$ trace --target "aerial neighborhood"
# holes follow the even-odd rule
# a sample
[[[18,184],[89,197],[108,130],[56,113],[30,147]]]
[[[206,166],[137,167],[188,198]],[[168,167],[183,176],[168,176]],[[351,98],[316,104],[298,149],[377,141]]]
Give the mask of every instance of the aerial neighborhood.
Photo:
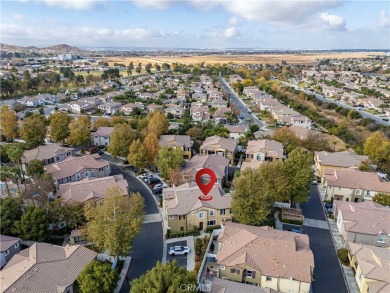
[[[288,293],[331,292],[390,292],[390,83],[388,73],[389,55],[382,55],[358,58],[319,58],[311,64],[266,64],[218,63],[212,64],[162,61],[148,62],[136,55],[114,61],[108,56],[67,52],[32,57],[25,52],[16,59],[9,49],[1,61],[1,99],[0,122],[1,187],[0,283],[2,292],[181,292],[155,289],[156,276],[170,276],[159,281],[168,288],[176,275],[183,283],[204,292],[284,292]],[[210,168],[216,176],[205,201],[197,179],[197,172]],[[200,180],[210,183],[212,177],[206,174]]]

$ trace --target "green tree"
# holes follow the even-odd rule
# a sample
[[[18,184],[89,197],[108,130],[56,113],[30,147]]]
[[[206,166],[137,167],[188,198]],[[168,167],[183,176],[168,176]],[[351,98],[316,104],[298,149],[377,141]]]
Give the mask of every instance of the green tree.
[[[184,153],[182,149],[173,149],[167,146],[164,146],[164,147],[160,149],[158,156],[156,159],[156,164],[158,167],[160,171],[161,176],[166,179],[168,178],[170,171],[179,167],[184,163],[184,161],[183,157]]]
[[[163,264],[158,262],[154,268],[145,274],[131,282],[131,293],[146,292],[168,292],[177,293],[182,292],[180,285],[185,284],[187,287],[192,285],[193,287],[197,287],[196,276],[194,272],[190,272],[185,269],[178,266],[176,260]]]
[[[387,207],[390,206],[390,194],[388,193],[378,193],[372,197],[372,200],[375,202]]]
[[[145,65],[145,68],[146,72],[150,74],[151,72],[152,65],[153,64],[149,63]]]
[[[6,198],[0,198],[0,210],[1,234],[6,235],[13,235],[14,224],[21,219],[22,213],[22,207],[19,201],[14,198],[8,197]]]
[[[12,140],[16,138],[18,133],[18,119],[14,111],[10,109],[10,108],[4,105],[0,108],[0,122],[2,130],[1,134],[8,140]]]
[[[390,141],[382,131],[376,131],[369,136],[366,140],[364,147],[364,154],[369,156],[372,162],[378,165],[378,168],[384,171],[390,171]]]
[[[46,121],[45,116],[34,114],[24,119],[22,126],[20,130],[20,134],[22,138],[26,143],[29,148],[35,148],[39,146],[44,144],[47,130]]]
[[[64,204],[60,198],[49,203],[48,210],[48,222],[53,223],[59,223],[65,221],[67,226],[71,229],[75,229],[82,225],[85,221],[84,212],[83,214],[84,203],[78,202],[73,202]]]
[[[104,263],[97,261],[91,261],[83,270],[77,278],[77,282],[79,285],[81,293],[95,293],[97,290],[102,293],[112,293],[116,287],[117,283],[119,279],[119,274],[115,269],[111,269],[111,265],[108,263]]]
[[[8,180],[12,178],[11,169],[11,167],[4,165],[1,164],[0,167],[0,180],[5,184],[7,195],[10,196],[10,190],[8,184]]]
[[[359,164],[358,170],[364,172],[374,172],[375,170],[374,165],[373,167],[373,162],[370,161],[372,160],[367,159],[363,161]]]
[[[257,131],[259,131],[259,129],[260,129],[258,125],[254,124],[250,126],[250,131],[253,133]]]
[[[108,148],[108,152],[114,156],[127,157],[127,156],[129,152],[129,148],[132,143],[136,138],[137,136],[135,132],[134,132],[129,124],[116,124],[111,134],[109,147]]]
[[[188,135],[193,139],[196,140],[198,140],[202,138],[202,134],[203,132],[202,128],[198,127],[193,127],[189,129],[188,129],[186,133]]]
[[[133,141],[129,148],[129,152],[127,158],[130,164],[136,167],[140,168],[144,168],[146,164],[146,162],[148,158],[147,152],[139,138],[138,140]]]
[[[288,173],[289,180],[290,194],[290,200],[293,206],[297,203],[303,203],[307,201],[310,194],[310,189],[311,183],[314,177],[314,171],[312,167],[313,163],[313,157],[311,153],[305,149],[301,148],[296,148],[290,153],[288,157],[285,161],[285,166]]]
[[[289,153],[295,148],[300,146],[301,142],[299,138],[294,134],[294,132],[287,127],[283,127],[274,131],[273,136],[272,134],[272,139],[277,141],[283,144],[283,145],[286,149],[287,153]]]
[[[27,167],[26,170],[26,174],[30,177],[39,177],[45,173],[45,171],[42,164],[40,160],[34,159],[29,162]]]
[[[21,168],[22,163],[22,159],[24,151],[20,145],[18,144],[12,144],[7,147],[7,154],[9,159],[16,165]]]
[[[119,187],[115,186],[107,189],[104,200],[102,205],[97,205],[93,202],[87,202],[84,207],[85,216],[87,220],[86,233],[89,240],[93,242],[96,247],[102,251],[108,251],[109,254],[115,256],[125,256],[131,251],[134,239],[140,233],[142,224],[144,220],[144,198],[138,193],[134,193],[128,196],[123,196]]]
[[[14,232],[20,237],[25,240],[43,241],[45,236],[47,220],[45,211],[41,208],[32,206],[28,206],[25,212],[22,216],[20,220],[15,222],[15,227]]]
[[[302,146],[310,151],[314,153],[316,151],[329,151],[333,148],[330,147],[329,141],[326,137],[321,134],[318,134],[309,132],[305,139],[302,140]]]
[[[101,117],[99,117],[99,119],[98,117],[94,123],[94,129],[96,129],[96,130],[100,127],[111,127],[112,125],[111,120],[107,118]]]
[[[51,116],[50,125],[50,131],[51,137],[54,141],[64,143],[65,139],[69,136],[70,132],[69,125],[72,119],[71,118],[68,114],[61,112],[56,112]]]
[[[71,145],[76,146],[84,146],[89,144],[90,140],[90,131],[91,125],[90,118],[87,116],[79,116],[77,120],[72,120],[69,127],[70,129],[68,140]]]

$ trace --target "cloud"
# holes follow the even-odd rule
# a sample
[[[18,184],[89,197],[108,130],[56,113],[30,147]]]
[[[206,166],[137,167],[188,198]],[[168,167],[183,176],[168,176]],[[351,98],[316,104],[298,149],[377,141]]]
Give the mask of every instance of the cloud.
[[[388,27],[390,27],[390,18],[388,14],[385,10],[381,10],[383,11],[380,11],[379,20],[379,26],[383,28]]]
[[[346,25],[345,20],[341,17],[337,15],[334,15],[326,13],[321,13],[319,17],[319,18],[324,25],[325,28],[331,30],[344,30],[346,29]]]
[[[13,14],[12,17],[13,19],[18,20],[23,20],[24,18],[24,16],[20,14]]]
[[[150,0],[131,0],[130,2],[140,8],[147,9],[149,8],[152,9],[160,10],[165,9],[169,7],[175,3],[175,1],[163,0],[154,0],[148,1]]]
[[[233,16],[234,17],[230,17],[228,21],[228,24],[232,25],[236,25],[240,22],[238,18]]]
[[[223,33],[223,35],[227,38],[231,38],[236,36],[237,35],[237,31],[235,27],[230,27],[226,29],[225,29]]]

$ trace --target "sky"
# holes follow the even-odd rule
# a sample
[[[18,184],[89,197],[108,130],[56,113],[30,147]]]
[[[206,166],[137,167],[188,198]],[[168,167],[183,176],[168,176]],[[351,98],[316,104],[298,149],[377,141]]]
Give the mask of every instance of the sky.
[[[213,48],[308,49],[390,49],[390,2],[386,1],[288,0],[283,1],[269,0],[185,0],[181,1],[159,0],[152,1],[76,0],[43,0],[39,1],[23,0],[5,1],[1,1],[0,39],[1,43],[13,45],[43,47],[58,44],[66,44],[83,48],[106,47],[117,47],[200,48]]]

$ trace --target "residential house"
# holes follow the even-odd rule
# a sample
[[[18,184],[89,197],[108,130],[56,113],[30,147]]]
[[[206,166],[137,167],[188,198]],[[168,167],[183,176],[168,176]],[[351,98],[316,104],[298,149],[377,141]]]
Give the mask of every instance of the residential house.
[[[213,293],[235,293],[239,292],[246,293],[275,293],[279,292],[269,288],[262,288],[257,286],[253,286],[242,283],[237,283],[239,282],[232,281],[225,279],[215,278],[212,283],[211,286],[210,292]]]
[[[192,144],[190,136],[186,135],[161,135],[159,139],[159,144],[160,148],[167,146],[175,149],[177,148],[182,149],[184,153],[183,156],[185,160],[191,159],[192,153],[191,149],[193,142]]]
[[[302,127],[294,125],[292,125],[288,127],[297,137],[301,139],[305,139],[309,137],[311,135],[322,135],[322,133],[318,131]]]
[[[203,230],[210,226],[220,225],[225,222],[232,219],[231,208],[232,196],[224,192],[220,185],[216,183],[211,190],[208,195],[212,197],[212,200],[205,201],[198,198],[204,195],[196,183],[184,183],[186,184],[171,188],[165,188],[163,191],[163,207],[165,212],[168,229],[173,232],[186,231],[192,231],[196,226],[199,230]]]
[[[212,137],[207,137],[206,139],[200,147],[200,154],[203,155],[208,155],[215,154],[220,155],[228,159],[229,159],[230,163],[233,165],[236,152],[238,142],[234,139],[223,138],[218,136],[210,136]]]
[[[359,203],[334,200],[334,208],[333,208],[339,234],[341,235],[344,246],[347,247],[352,243],[357,243],[381,247],[390,247],[390,209],[374,202],[359,202]]]
[[[20,251],[21,247],[21,239],[19,238],[4,235],[0,235],[0,269],[5,266],[8,261],[17,253]]]
[[[371,172],[363,172],[352,169],[326,169],[323,180],[324,185],[326,189],[325,192],[325,199],[329,200],[333,199],[336,200],[360,202],[363,201],[371,201],[373,196],[378,193],[390,193],[390,182],[384,181],[377,173]]]
[[[208,168],[214,171],[216,175],[216,182],[223,186],[227,180],[228,176],[229,160],[221,156],[215,154],[213,155],[206,155],[202,156],[196,155],[189,161],[186,164],[182,171],[184,182],[195,182],[196,173],[200,170],[204,168]]]
[[[114,127],[99,127],[97,131],[91,133],[91,144],[98,146],[108,146],[110,143],[110,137]]]
[[[180,119],[184,116],[185,110],[185,108],[179,105],[171,104],[169,104],[164,110],[165,115],[168,115],[170,113],[172,114],[174,118],[176,118]]]
[[[155,104],[149,104],[147,107],[148,112],[156,112],[154,111],[159,110],[163,109],[163,106]]]
[[[100,105],[98,105],[98,109],[105,112],[106,113],[110,114],[114,114],[118,112],[121,108],[122,104],[118,102],[108,102]]]
[[[45,165],[60,162],[74,155],[75,149],[71,147],[64,147],[57,143],[52,143],[54,144],[49,144],[38,147],[34,149],[24,151],[22,158],[22,166],[24,171],[25,171],[30,161],[35,159],[41,161],[43,165]]]
[[[97,257],[97,253],[80,245],[66,245],[65,247],[44,243],[35,243],[30,247],[26,248],[15,255],[0,272],[0,291],[4,293],[21,292],[45,292],[68,293],[74,292],[74,284],[78,276],[85,267]]]
[[[76,244],[87,240],[84,229],[73,229],[70,234],[69,239],[69,243],[72,244]]]
[[[62,199],[62,203],[66,204],[76,202],[85,202],[89,200],[92,200],[96,202],[100,202],[104,199],[107,189],[114,187],[119,187],[121,191],[122,195],[129,195],[127,180],[124,179],[122,174],[117,175],[99,178],[88,177],[76,182],[61,184],[57,193],[57,197],[59,197]]]
[[[247,129],[246,125],[244,125],[240,124],[242,125],[229,125],[225,126],[226,130],[227,128],[229,132],[229,138],[237,140],[241,137],[244,137],[248,129]]]
[[[90,104],[86,102],[80,101],[73,101],[67,104],[69,110],[74,113],[78,114],[85,113],[89,113],[89,114],[97,112],[96,111],[96,107],[94,104]]]
[[[384,248],[360,244],[350,243],[350,248],[348,252],[351,267],[353,267],[357,284],[361,293],[371,293],[390,292],[390,247]]]
[[[261,287],[262,288],[269,288],[282,292],[294,292],[307,293],[311,292],[311,283],[313,279],[314,263],[314,257],[309,244],[309,237],[304,234],[300,234],[292,232],[276,230],[267,226],[257,227],[230,222],[226,222],[217,239],[216,264],[220,278]]]
[[[346,168],[357,169],[362,162],[368,159],[368,156],[358,155],[350,151],[336,152],[332,153],[325,151],[318,152],[317,150],[314,156],[315,165],[319,175],[322,179],[325,169],[344,169]]]
[[[63,161],[49,165],[44,166],[48,174],[52,175],[53,179],[57,186],[61,184],[78,181],[84,178],[90,177],[94,177],[99,178],[111,175],[111,170],[110,163],[96,155],[86,155],[81,157],[70,157]]]
[[[261,140],[252,140],[248,142],[247,148],[245,154],[245,160],[240,168],[243,170],[248,167],[251,168],[256,168],[260,166],[263,162],[268,161],[270,162],[283,159],[284,157],[283,145],[279,142],[266,139]]]
[[[128,103],[126,104],[121,106],[120,112],[125,114],[126,115],[131,115],[131,114],[135,108],[141,108],[141,105],[136,103]]]
[[[382,113],[384,109],[380,107],[383,103],[383,101],[379,99],[375,98],[367,98],[363,99],[359,99],[357,102],[359,104],[365,105],[364,106],[365,108],[377,110],[378,112]]]
[[[211,115],[208,107],[194,103],[191,106],[190,110],[190,114],[192,117],[193,121],[206,122],[209,120]]]

